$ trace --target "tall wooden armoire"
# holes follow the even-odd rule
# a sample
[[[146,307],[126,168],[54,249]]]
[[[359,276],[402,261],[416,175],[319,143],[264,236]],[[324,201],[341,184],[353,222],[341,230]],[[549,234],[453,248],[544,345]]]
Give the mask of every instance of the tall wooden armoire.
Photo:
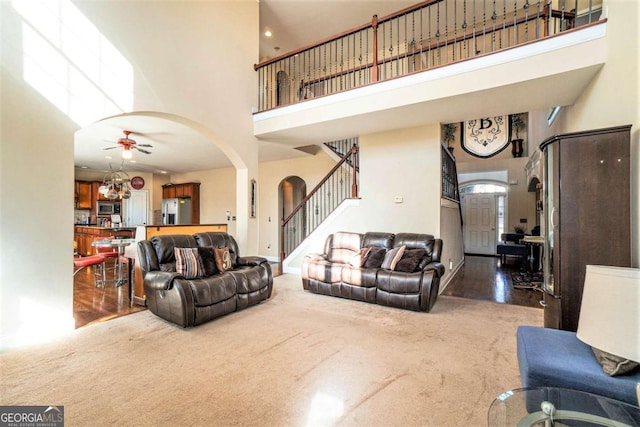
[[[541,234],[545,237],[544,254],[544,283],[543,287],[544,323],[546,327],[577,331],[586,265],[591,264],[629,267],[631,262],[630,187],[630,125],[558,135],[547,139],[540,146],[544,156],[543,207],[544,220]]]

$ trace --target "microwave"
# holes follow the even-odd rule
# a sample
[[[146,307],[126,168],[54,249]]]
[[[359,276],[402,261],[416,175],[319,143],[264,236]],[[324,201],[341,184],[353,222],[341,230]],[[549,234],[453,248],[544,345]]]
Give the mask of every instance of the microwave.
[[[121,202],[97,202],[97,211],[96,209],[97,216],[102,216],[117,215],[121,214]]]

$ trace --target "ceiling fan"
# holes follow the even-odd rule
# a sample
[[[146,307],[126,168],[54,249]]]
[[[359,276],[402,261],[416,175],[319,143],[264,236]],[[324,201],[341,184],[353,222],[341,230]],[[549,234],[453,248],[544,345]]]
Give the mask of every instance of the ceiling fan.
[[[120,145],[123,149],[122,156],[125,159],[130,159],[132,156],[132,150],[137,150],[145,154],[151,154],[151,152],[145,149],[141,148],[142,147],[152,148],[152,145],[148,144],[139,144],[134,140],[129,138],[129,135],[134,133],[128,130],[123,130],[125,137],[123,138],[119,138],[117,141],[118,146],[104,148],[104,150],[108,150],[116,148]]]

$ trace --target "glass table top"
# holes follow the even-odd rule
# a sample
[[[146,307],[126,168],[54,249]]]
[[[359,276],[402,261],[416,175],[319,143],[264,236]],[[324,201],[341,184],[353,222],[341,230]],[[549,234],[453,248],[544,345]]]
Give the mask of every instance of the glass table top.
[[[506,426],[515,426],[519,427],[530,426],[587,426],[640,427],[640,407],[586,392],[559,388],[524,388],[507,391],[496,398],[491,404],[488,414],[488,423],[489,427]]]

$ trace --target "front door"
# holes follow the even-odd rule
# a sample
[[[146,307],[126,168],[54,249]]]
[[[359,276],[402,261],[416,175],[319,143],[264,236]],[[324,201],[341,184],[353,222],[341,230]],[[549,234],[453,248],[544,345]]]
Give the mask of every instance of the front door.
[[[467,194],[462,196],[464,228],[464,253],[486,255],[495,255],[496,247],[496,196],[493,194]]]

